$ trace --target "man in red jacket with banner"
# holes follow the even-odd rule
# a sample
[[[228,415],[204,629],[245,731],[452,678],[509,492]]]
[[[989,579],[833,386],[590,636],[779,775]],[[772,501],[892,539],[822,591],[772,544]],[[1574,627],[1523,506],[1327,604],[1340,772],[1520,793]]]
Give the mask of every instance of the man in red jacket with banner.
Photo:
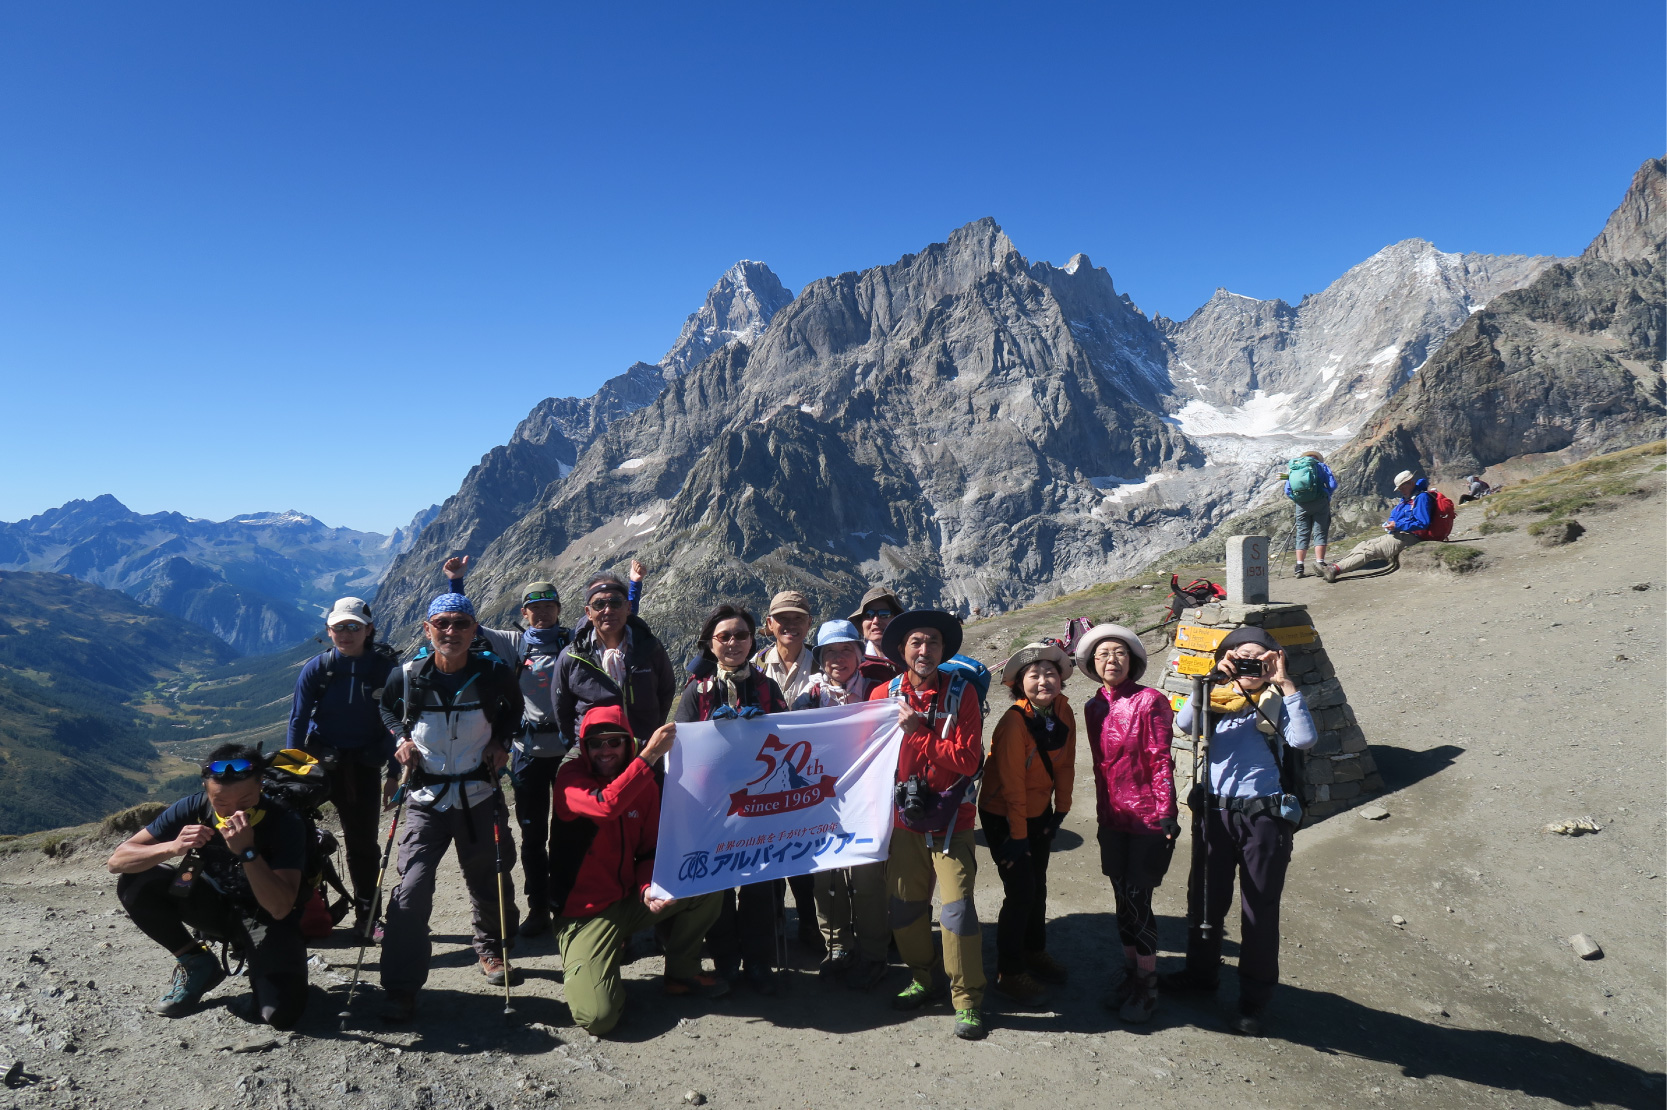
[[[729,990],[725,980],[701,971],[700,946],[722,909],[717,893],[682,899],[659,899],[649,893],[660,817],[660,792],[652,767],[673,747],[676,725],[662,725],[639,753],[623,707],[603,704],[587,711],[580,726],[579,754],[562,765],[553,784],[554,806],[563,821],[580,821],[572,865],[556,875],[552,903],[561,907],[556,930],[563,962],[565,995],[574,1022],[595,1036],[609,1033],[619,1021],[625,1004],[620,968],[622,950],[633,933],[664,921],[665,994],[717,997]]]
[[[973,896],[977,866],[974,852],[975,780],[983,762],[980,692],[956,672],[939,667],[959,650],[963,636],[960,621],[948,612],[918,609],[895,618],[886,629],[883,644],[887,656],[904,669],[902,676],[874,689],[869,700],[900,696],[899,721],[903,735],[896,775],[899,790],[886,874],[890,921],[900,955],[913,973],[910,984],[893,1000],[893,1009],[912,1011],[941,1001],[944,993],[931,934],[931,903],[934,884],[941,895],[942,965],[956,1012],[955,1036],[969,1040],[983,1039],[986,1032],[981,1006],[986,981],[981,956],[981,932]]]

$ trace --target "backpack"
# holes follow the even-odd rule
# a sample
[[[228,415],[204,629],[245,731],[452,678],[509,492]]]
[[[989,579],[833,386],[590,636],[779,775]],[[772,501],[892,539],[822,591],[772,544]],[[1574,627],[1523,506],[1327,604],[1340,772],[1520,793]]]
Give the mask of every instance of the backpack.
[[[1450,534],[1455,520],[1456,511],[1453,503],[1447,496],[1436,490],[1432,489],[1427,491],[1432,500],[1433,508],[1429,527],[1412,533],[1426,540],[1445,541]]]
[[[1318,461],[1309,456],[1304,455],[1291,460],[1288,465],[1289,498],[1301,505],[1328,498],[1328,492]]]
[[[324,936],[345,917],[354,902],[331,861],[337,849],[336,837],[318,824],[319,808],[330,798],[330,776],[334,762],[297,749],[283,749],[270,756],[262,773],[262,796],[276,807],[299,816],[305,825],[307,849],[298,901],[312,911],[315,930],[318,924],[317,911],[311,908],[315,900],[323,902],[331,925],[322,932],[307,935]],[[332,904],[326,896],[329,889],[335,889],[339,897]]]
[[[1217,601],[1225,600],[1226,592],[1224,588],[1206,579],[1195,579],[1185,587],[1179,586],[1178,575],[1172,573],[1169,612],[1165,624],[1179,619],[1182,611],[1190,607],[1199,607]]]
[[[991,679],[990,671],[980,662],[964,655],[958,654],[939,665],[939,671],[950,679],[945,693],[943,706],[940,712],[946,719],[953,720],[958,713],[960,702],[968,685],[972,686],[979,695],[981,710],[987,716],[987,694]],[[900,696],[904,676],[900,674],[890,680],[887,687],[888,696]]]
[[[1067,626],[1066,635],[1062,641],[1052,638],[1045,638],[1043,642],[1060,646],[1068,656],[1075,657],[1076,649],[1082,638],[1093,626],[1094,622],[1088,617],[1076,617],[1069,620]]]

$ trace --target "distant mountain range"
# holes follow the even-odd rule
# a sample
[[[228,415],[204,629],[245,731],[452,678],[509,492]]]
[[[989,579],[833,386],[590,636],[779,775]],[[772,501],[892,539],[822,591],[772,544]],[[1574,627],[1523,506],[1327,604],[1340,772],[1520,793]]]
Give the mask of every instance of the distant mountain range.
[[[144,515],[133,512],[111,495],[74,502],[13,524],[0,523],[0,569],[59,572],[121,592],[207,629],[241,654],[278,651],[320,631],[322,614],[336,597],[348,594],[371,597],[391,560],[413,542],[439,510],[433,506],[392,536],[329,527],[302,512],[252,513],[216,523],[169,512]]]
[[[987,613],[1122,575],[1277,494],[1280,463],[1307,446],[1340,453],[1350,495],[1380,504],[1395,468],[1474,468],[1530,451],[1596,452],[1660,436],[1664,409],[1660,361],[1659,162],[1650,162],[1589,255],[1577,260],[1445,253],[1418,239],[1391,245],[1295,306],[1219,293],[1184,322],[1149,318],[1082,254],[1061,267],[1025,260],[992,220],[979,221],[896,263],[810,282],[796,297],[708,297],[706,322],[683,333],[708,336],[709,355],[635,365],[588,400],[546,400],[474,470],[384,582],[377,602],[395,635],[409,633],[448,553],[469,552],[479,561],[471,591],[497,617],[510,613],[514,588],[532,574],[553,576],[571,596],[584,573],[640,556],[654,569],[644,613],[671,633],[685,634],[718,598],[761,604],[774,589],[802,588],[824,613],[843,612],[868,582],[887,581],[909,602]],[[725,280],[775,291],[760,263],[742,263]],[[1561,354],[1551,360],[1534,342],[1556,336]]]

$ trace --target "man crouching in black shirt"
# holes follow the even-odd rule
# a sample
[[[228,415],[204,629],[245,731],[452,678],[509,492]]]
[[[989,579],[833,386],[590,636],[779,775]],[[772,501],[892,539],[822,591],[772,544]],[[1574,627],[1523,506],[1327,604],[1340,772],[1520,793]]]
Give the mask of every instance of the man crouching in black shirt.
[[[115,850],[106,866],[121,877],[116,887],[120,902],[138,928],[177,958],[171,986],[150,1009],[169,1017],[185,1016],[225,977],[219,962],[187,929],[194,928],[209,939],[228,941],[246,957],[255,1004],[245,1016],[283,1030],[292,1028],[300,1018],[307,997],[306,948],[299,928],[301,876],[306,854],[306,827],[301,818],[262,799],[261,777],[265,762],[258,748],[229,744],[218,747],[202,765],[203,791],[176,802]],[[177,865],[166,862],[182,855],[186,859]]]

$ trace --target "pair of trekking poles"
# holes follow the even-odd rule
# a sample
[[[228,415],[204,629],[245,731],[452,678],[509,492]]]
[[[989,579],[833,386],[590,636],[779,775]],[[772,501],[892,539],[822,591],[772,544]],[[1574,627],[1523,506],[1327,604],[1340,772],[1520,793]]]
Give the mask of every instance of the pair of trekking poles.
[[[351,1017],[351,1007],[362,972],[365,953],[380,915],[384,882],[408,792],[410,770],[407,766],[401,777],[394,800],[394,810],[380,864],[370,911],[365,918],[353,977],[344,1007],[338,1016],[343,1030]],[[494,779],[494,797],[493,834],[498,905],[500,921],[500,957],[503,964],[504,1014],[507,1020],[514,1014],[511,991],[512,971],[508,951],[507,908],[503,862],[502,826],[496,807],[502,806],[507,820],[507,811],[500,784]]]

